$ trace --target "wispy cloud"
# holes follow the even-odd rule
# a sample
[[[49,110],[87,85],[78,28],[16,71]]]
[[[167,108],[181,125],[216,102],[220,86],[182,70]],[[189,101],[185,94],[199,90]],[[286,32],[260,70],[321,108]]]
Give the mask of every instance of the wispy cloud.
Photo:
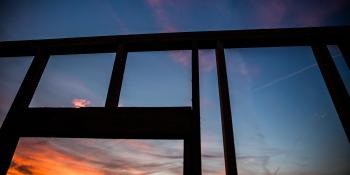
[[[295,76],[302,73],[315,67],[317,67],[317,66],[316,62],[315,64],[312,64],[298,70],[289,74],[275,79],[259,87],[253,89],[253,93],[254,92],[267,88],[276,84],[282,81],[286,80]]]
[[[53,70],[49,73],[47,75],[45,78],[45,74],[41,80],[32,100],[30,106],[51,107],[72,106],[72,99],[76,98],[76,96],[84,97],[89,98],[90,103],[86,105],[90,105],[93,100],[94,105],[100,105],[105,101],[104,98],[92,89],[91,82],[95,81],[96,84],[98,82],[95,80],[91,80],[90,84],[83,80],[79,77],[75,77],[65,73],[60,70]]]
[[[291,2],[290,4],[291,6],[290,10],[294,10],[295,11],[296,21],[298,25],[305,26],[317,26],[324,25],[329,18],[333,16],[335,13],[339,12],[343,9],[347,8],[350,4],[349,0],[333,0],[331,1],[323,1],[313,6],[307,6],[300,3],[298,4],[297,2],[294,6]]]
[[[215,69],[216,65],[216,61],[215,52],[214,50],[199,50],[199,62],[200,70],[204,72],[210,72]]]
[[[153,0],[147,0],[147,3],[151,9],[155,19],[156,25],[160,28],[161,32],[177,32],[178,30],[176,25],[171,19],[167,10],[167,9],[176,7],[175,2],[171,1]],[[203,72],[208,72],[212,71],[215,67],[215,52],[206,50],[200,50],[199,52],[200,60],[199,58],[199,63],[202,68]],[[191,52],[189,51],[170,51],[170,57],[177,63],[189,68],[191,67]]]
[[[173,61],[182,65],[189,68],[191,67],[191,52],[186,50],[185,51],[179,50],[177,51],[169,51],[169,54]]]
[[[240,61],[240,63],[236,66],[238,66],[238,70],[234,70],[234,71],[238,71],[239,74],[243,76],[250,76],[250,77],[258,75],[260,72],[259,68],[255,65],[252,63],[248,63],[244,61]]]
[[[128,34],[129,32],[129,30],[126,24],[122,18],[120,16],[117,11],[113,6],[113,4],[111,4],[111,1],[102,1],[98,0],[97,2],[96,0],[96,4],[102,8],[103,9],[102,12],[108,14],[106,15],[110,16],[113,21],[117,24],[119,32],[122,32],[119,34]]]
[[[29,138],[21,140],[14,155],[12,164],[8,174],[11,175],[41,175],[76,174],[99,175],[124,174],[135,175],[144,175],[161,173],[165,173],[171,175],[177,175],[182,174],[182,152],[178,149],[169,148],[169,143],[165,141],[156,141],[152,142],[140,140],[113,140],[91,139],[55,139]]]
[[[263,171],[262,175],[277,175],[278,172],[280,168],[279,167],[275,168],[270,168],[270,159],[274,156],[269,156],[263,155],[261,156],[257,155],[251,156],[253,155],[245,156],[239,156],[241,155],[237,156],[238,162],[239,160],[242,164],[252,167],[259,167]],[[272,169],[274,170],[271,170]]]
[[[204,96],[204,98],[203,96],[200,100],[200,103],[201,107],[202,107],[207,110],[212,110],[215,106],[214,102],[210,99]]]
[[[172,1],[154,0],[148,0],[146,1],[151,10],[153,14],[156,26],[160,29],[160,32],[177,32],[178,30],[175,24],[172,22],[166,9],[169,8],[173,7],[174,5]],[[186,67],[190,68],[191,60],[191,53],[188,51],[184,51],[178,50],[180,51],[171,51],[170,50],[169,55],[175,62],[180,64]]]
[[[252,5],[252,13],[254,13],[256,18],[256,25],[260,26],[264,28],[279,27],[281,27],[282,23],[283,20],[287,12],[287,5],[285,1],[268,0],[263,2],[262,2],[258,0],[251,0],[249,1]]]
[[[200,71],[205,72],[210,72],[214,70],[216,66],[216,59],[214,50],[199,50],[199,63]],[[191,68],[191,65],[192,55],[190,50],[179,50],[175,51],[169,51],[169,55],[173,61],[184,66],[188,68]]]
[[[160,28],[162,32],[176,32],[177,30],[177,28],[170,19],[166,9],[166,7],[173,6],[172,1],[156,0],[147,0],[147,2],[153,13],[156,23]]]
[[[240,50],[236,49],[228,49],[227,52],[228,57],[227,62],[228,66],[230,66],[234,74],[240,77],[244,77],[245,78],[250,79],[260,74],[261,71],[259,66],[254,62],[251,61],[247,61],[247,59],[249,60],[249,58],[244,56]]]
[[[8,172],[9,175],[44,175],[51,174],[49,175],[68,174],[77,174],[98,175],[102,175],[103,173],[98,171],[87,162],[82,160],[78,160],[73,157],[69,155],[65,155],[52,148],[47,142],[41,142],[40,144],[28,145],[17,148],[21,154],[15,154],[13,158],[13,162]],[[20,167],[27,167],[24,169]]]
[[[250,7],[251,11],[255,18],[255,25],[259,27],[267,28],[280,27],[286,27],[297,26],[301,27],[306,26],[318,26],[327,24],[332,16],[338,12],[346,8],[350,5],[349,1],[345,0],[321,1],[319,2],[315,1],[307,2],[303,1],[287,0],[283,1],[275,0],[266,0],[262,2],[258,0],[249,0]]]

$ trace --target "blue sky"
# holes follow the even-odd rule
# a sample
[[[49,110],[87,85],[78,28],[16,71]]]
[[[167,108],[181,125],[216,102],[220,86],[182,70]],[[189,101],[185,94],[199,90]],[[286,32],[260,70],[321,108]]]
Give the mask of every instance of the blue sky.
[[[27,0],[16,1],[2,0],[0,14],[2,23],[0,25],[0,40],[16,40],[50,38],[105,35],[139,33],[156,33],[161,32],[184,31],[226,30],[239,29],[272,28],[281,27],[294,27],[317,26],[342,25],[347,24],[347,19],[349,19],[349,3],[345,0],[325,0],[321,1],[315,0],[286,0],[282,1],[274,0],[269,0],[262,2],[258,0],[237,1],[233,0],[222,0],[218,1],[202,0],[157,0],[123,1],[101,0],[72,1],[36,0],[35,2]]]
[[[310,47],[282,47],[274,48],[225,49],[229,86],[239,174],[244,175],[254,174],[269,175],[349,174],[350,152],[349,145],[316,63]],[[123,1],[101,0],[71,1],[0,1],[0,41],[110,35],[169,32],[274,28],[328,26],[349,25],[350,3],[345,0],[322,1],[306,0],[268,0],[264,1],[252,0],[241,1],[231,0],[212,1],[206,0],[167,0]],[[21,140],[14,158],[12,167],[8,174],[60,174],[65,173],[78,174],[90,172],[90,174],[168,174],[182,174],[182,141],[123,140],[63,139],[26,138]],[[170,52],[145,52],[129,53],[125,73],[119,106],[187,106],[191,104],[191,88],[190,51],[172,51]],[[115,53],[51,56],[51,57],[31,103],[30,107],[70,107],[103,106],[106,94]],[[203,175],[224,175],[224,167],[221,126],[214,50],[201,50],[199,54],[200,61],[201,117]],[[0,117],[2,122],[8,109],[30,63],[31,57],[21,58],[0,58]],[[346,85],[350,90],[350,74],[338,49],[332,47],[331,51]],[[112,166],[108,166],[110,162],[123,162]],[[69,164],[58,163],[63,161]]]

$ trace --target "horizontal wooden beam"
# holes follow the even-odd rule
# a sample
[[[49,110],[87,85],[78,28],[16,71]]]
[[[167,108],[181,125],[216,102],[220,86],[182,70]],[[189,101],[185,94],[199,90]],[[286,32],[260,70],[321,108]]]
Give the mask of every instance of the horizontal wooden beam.
[[[23,56],[27,56],[34,55],[39,48],[47,50],[51,54],[74,54],[91,53],[114,52],[119,43],[124,45],[127,51],[140,51],[173,50],[191,50],[193,41],[197,42],[198,49],[214,49],[217,40],[223,41],[225,48],[254,47],[290,46],[301,45],[311,45],[317,43],[334,44],[349,40],[350,26],[344,26],[340,27],[324,27],[302,28],[274,29],[240,30],[217,31],[197,32],[164,33],[152,34],[122,35],[91,37],[34,40],[20,41],[12,41],[0,42],[0,57]]]
[[[16,114],[22,116],[16,118],[21,119],[11,129],[11,134],[23,137],[54,137],[77,138],[103,138],[126,139],[184,139],[185,135],[190,132],[190,120],[193,120],[191,107],[168,107],[164,108],[160,107],[148,108],[124,107],[122,108],[36,108],[31,108],[20,111]]]

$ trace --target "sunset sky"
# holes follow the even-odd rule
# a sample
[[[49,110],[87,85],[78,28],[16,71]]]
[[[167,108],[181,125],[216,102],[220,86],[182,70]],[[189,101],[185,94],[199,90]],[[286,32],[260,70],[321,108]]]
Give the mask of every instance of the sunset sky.
[[[310,47],[292,47],[225,49],[236,149],[239,175],[350,175],[350,147]],[[346,0],[243,0],[148,0],[130,1],[96,0],[75,1],[63,0],[12,1],[2,0],[0,4],[0,41],[129,34],[171,32],[252,29],[350,25],[350,2]],[[94,175],[182,175],[183,161],[183,140],[124,140],[102,139],[36,138],[21,138],[8,173],[10,175],[75,175],[79,174]],[[119,106],[191,106],[191,51],[165,51],[163,52],[145,52],[129,53],[126,65]],[[102,54],[56,55],[51,56],[29,107],[95,107],[104,105],[113,64],[116,53],[100,53]],[[214,50],[199,50],[200,72],[202,171],[204,175],[223,175],[225,170],[224,163],[215,56]],[[0,124],[2,123],[33,57],[19,57],[17,58],[0,58]],[[336,46],[329,46],[330,50],[348,90],[350,91],[350,72]]]

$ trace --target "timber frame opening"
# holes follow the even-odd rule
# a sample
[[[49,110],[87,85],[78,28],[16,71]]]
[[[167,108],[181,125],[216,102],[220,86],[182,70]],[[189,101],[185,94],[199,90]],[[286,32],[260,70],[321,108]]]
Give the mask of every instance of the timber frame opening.
[[[350,67],[350,25],[342,27],[327,27],[305,28],[273,29],[243,30],[171,33],[128,35],[73,38],[0,42],[0,57],[35,56],[20,87],[0,130],[0,175],[5,175],[9,167],[18,142],[20,137],[49,137],[82,138],[140,139],[184,139],[184,175],[201,175],[201,169],[200,112],[198,49],[216,49],[217,72],[219,92],[226,175],[237,175],[237,169],[228,84],[224,48],[278,47],[283,46],[311,46],[315,57],[347,137],[350,142],[350,97],[329,52],[327,45],[333,44],[339,47],[349,69]],[[147,51],[163,51],[165,50],[192,50],[192,106],[182,107],[118,107],[119,100],[125,66],[128,52]],[[50,55],[71,54],[104,53],[107,52],[117,52],[109,86],[105,107],[71,108],[29,108],[30,103],[50,56]]]

